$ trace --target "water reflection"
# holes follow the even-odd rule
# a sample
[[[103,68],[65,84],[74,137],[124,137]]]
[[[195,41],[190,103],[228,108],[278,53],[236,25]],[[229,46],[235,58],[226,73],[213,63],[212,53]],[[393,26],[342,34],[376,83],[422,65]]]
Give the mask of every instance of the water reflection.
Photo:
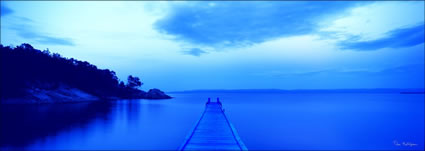
[[[84,150],[95,149],[99,150],[106,149],[117,149],[176,150],[181,143],[198,118],[203,109],[203,99],[199,106],[188,106],[174,101],[182,102],[189,101],[194,102],[190,99],[173,99],[172,101],[168,100],[129,100],[107,101],[92,103],[58,104],[26,105],[1,105],[1,120],[2,124],[1,131],[1,144],[0,149],[19,149],[42,150]]]
[[[27,145],[38,139],[42,139],[51,136],[56,136],[58,132],[66,131],[78,128],[79,129],[84,129],[87,125],[89,123],[95,119],[99,120],[101,122],[105,123],[109,121],[108,113],[111,111],[111,104],[103,101],[101,102],[90,102],[70,104],[51,104],[29,105],[1,105],[1,120],[1,148],[9,148],[22,147]]]

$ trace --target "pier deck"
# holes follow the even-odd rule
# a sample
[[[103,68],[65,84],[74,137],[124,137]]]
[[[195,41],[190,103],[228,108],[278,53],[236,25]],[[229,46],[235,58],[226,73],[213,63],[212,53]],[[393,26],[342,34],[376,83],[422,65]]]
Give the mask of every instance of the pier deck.
[[[236,131],[231,124],[224,113],[222,106],[220,102],[212,102],[208,101],[206,105],[205,110],[191,133],[189,134],[184,143],[179,150],[248,150],[240,139]]]

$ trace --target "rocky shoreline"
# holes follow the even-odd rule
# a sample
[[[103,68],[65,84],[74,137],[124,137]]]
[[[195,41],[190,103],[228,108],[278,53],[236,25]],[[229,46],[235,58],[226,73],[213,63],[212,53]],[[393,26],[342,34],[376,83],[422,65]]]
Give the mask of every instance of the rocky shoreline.
[[[9,98],[1,98],[1,104],[34,104],[57,103],[69,103],[84,102],[88,102],[106,100],[131,99],[168,99],[172,98],[159,89],[151,89],[147,92],[141,91],[142,93],[138,95],[134,95],[138,97],[129,98],[111,97],[112,96],[104,97],[100,97],[90,94],[79,89],[63,86],[58,87],[60,88],[52,89],[48,89],[32,88],[27,90],[27,94],[23,96],[19,97]]]
[[[128,75],[126,82],[119,79],[114,71],[107,69],[101,69],[96,66],[86,61],[82,61],[77,59],[63,57],[57,53],[52,53],[47,50],[42,51],[33,47],[30,44],[24,43],[16,47],[0,45],[1,62],[2,62],[0,81],[1,85],[0,91],[0,104],[29,104],[52,103],[60,103],[124,99],[167,99],[172,98],[158,89],[152,89],[147,92],[138,89],[144,84],[138,76]]]

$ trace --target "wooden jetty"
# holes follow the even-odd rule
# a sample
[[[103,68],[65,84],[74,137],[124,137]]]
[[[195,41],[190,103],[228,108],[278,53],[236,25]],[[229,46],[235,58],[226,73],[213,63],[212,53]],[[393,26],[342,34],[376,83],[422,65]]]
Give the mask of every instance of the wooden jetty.
[[[211,102],[209,98],[205,108],[205,109],[201,117],[195,126],[179,149],[180,150],[247,150],[247,149],[239,137],[236,131],[225,115],[223,110],[222,105],[217,97],[217,102]]]

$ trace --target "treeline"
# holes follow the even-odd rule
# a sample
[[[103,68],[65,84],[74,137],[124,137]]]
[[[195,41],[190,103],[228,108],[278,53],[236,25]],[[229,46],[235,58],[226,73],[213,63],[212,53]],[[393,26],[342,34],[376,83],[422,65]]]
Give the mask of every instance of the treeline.
[[[119,97],[120,98],[143,98],[146,93],[136,88],[143,84],[138,77],[129,76],[127,84],[117,78],[115,72],[107,69],[99,69],[94,65],[90,64],[89,62],[77,60],[73,58],[66,58],[57,53],[51,53],[47,50],[42,51],[35,49],[29,44],[22,44],[14,48],[7,46],[0,45],[1,51],[1,97],[6,98],[19,97],[26,94],[26,89],[34,87],[44,89],[55,89],[62,85],[66,85],[70,87],[74,87],[101,98]]]

